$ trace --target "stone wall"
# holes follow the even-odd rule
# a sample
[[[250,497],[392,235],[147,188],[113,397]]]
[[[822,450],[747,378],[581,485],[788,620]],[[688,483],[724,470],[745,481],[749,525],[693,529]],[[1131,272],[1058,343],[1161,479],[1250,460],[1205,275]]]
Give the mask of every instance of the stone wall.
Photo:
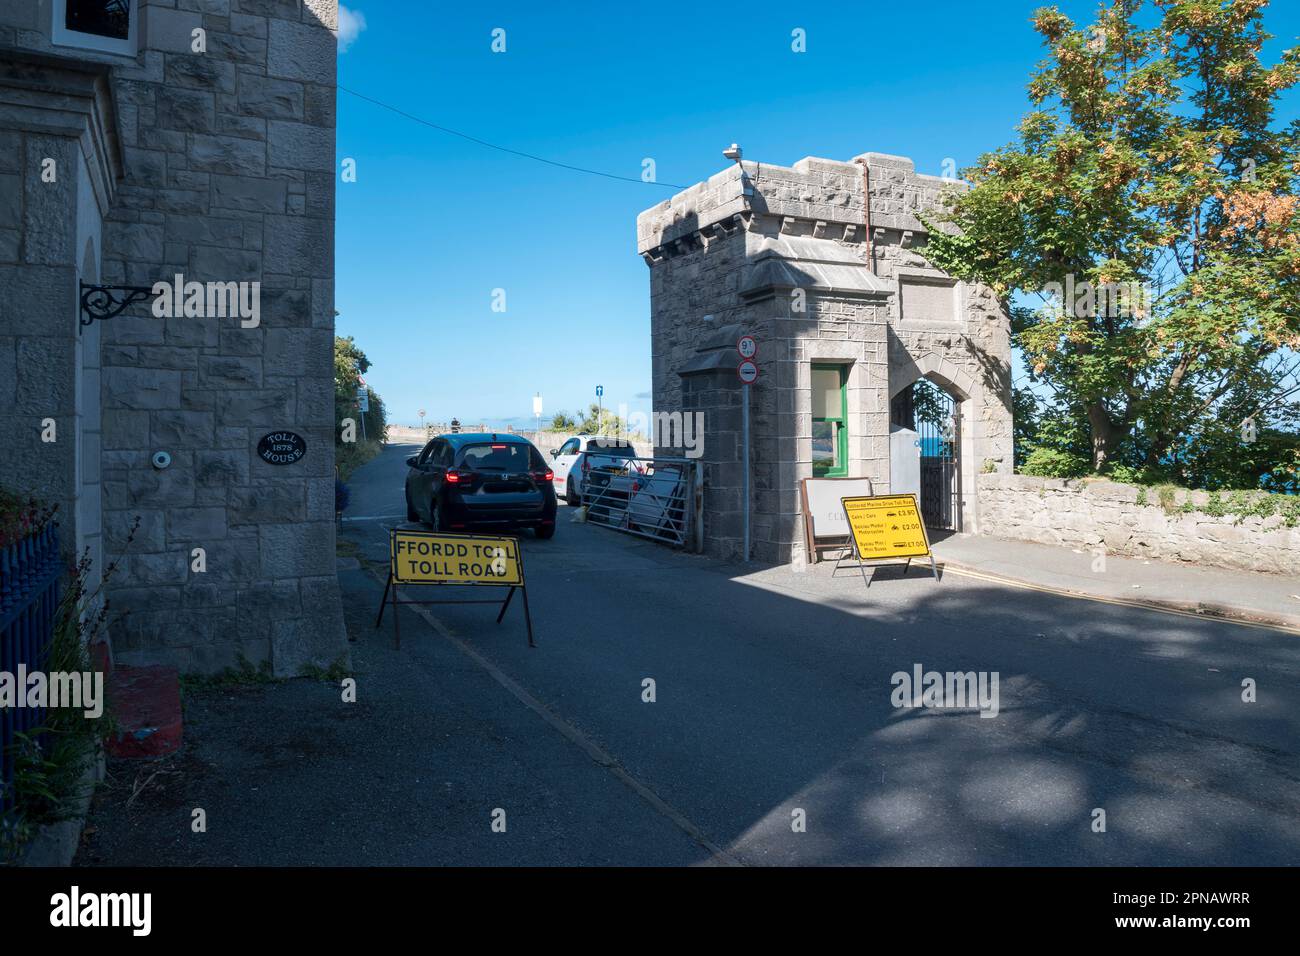
[[[1091,550],[1103,547],[1106,553],[1185,562],[1232,569],[1300,575],[1300,527],[1287,527],[1282,516],[1214,516],[1200,511],[1182,512],[1184,503],[1205,506],[1211,498],[1207,492],[1177,491],[1167,505],[1159,501],[1155,491],[1107,481],[1050,479],[1019,475],[985,474],[979,478],[979,492],[984,518],[984,533],[999,537]]]
[[[63,549],[68,560],[87,552],[92,560],[90,587],[103,566],[100,469],[100,328],[79,326],[77,281],[97,279],[102,218],[108,213],[122,168],[108,67],[94,63],[68,62],[36,56],[6,55],[4,41],[15,34],[2,20],[16,11],[0,8],[0,435],[7,453],[0,459],[0,484],[13,493],[32,496],[57,508]]]
[[[249,328],[236,317],[155,318],[146,303],[95,328],[92,392],[78,398],[76,414],[102,414],[102,427],[80,429],[100,447],[82,447],[80,471],[102,483],[105,558],[124,557],[109,593],[115,607],[114,652],[129,661],[171,662],[186,670],[213,671],[245,658],[291,676],[307,663],[327,664],[347,652],[335,574],[333,506],[333,246],[337,0],[139,0],[139,55],[97,54],[52,44],[48,5],[0,16],[0,49],[106,70],[112,102],[112,146],[122,174],[102,222],[102,248],[89,281],[148,286],[181,273],[187,282],[260,282],[260,324]],[[69,257],[57,229],[44,239],[30,233],[14,282],[36,287],[32,299],[53,296],[70,316],[79,250]],[[292,466],[268,465],[255,452],[261,435],[287,429],[305,436],[308,454]],[[21,171],[29,180],[45,143],[22,144]],[[45,277],[43,256],[57,258],[61,272]],[[166,470],[150,465],[157,450],[172,456]],[[194,571],[195,548],[203,548],[206,571]],[[0,164],[12,165],[12,146],[0,146]],[[194,50],[194,30],[202,30],[207,50]],[[140,526],[128,547],[127,531],[138,518]],[[55,202],[54,192],[39,192],[42,203]],[[70,216],[76,201],[62,202]]]

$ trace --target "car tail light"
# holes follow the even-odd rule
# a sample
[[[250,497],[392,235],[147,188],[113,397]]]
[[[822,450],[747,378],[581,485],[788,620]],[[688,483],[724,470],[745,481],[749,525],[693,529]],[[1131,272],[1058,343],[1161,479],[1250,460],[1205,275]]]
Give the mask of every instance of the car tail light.
[[[544,472],[536,472],[531,476],[538,481],[552,482],[554,479],[554,474],[553,470],[548,470]]]
[[[461,482],[464,476],[458,471],[454,469],[449,469],[446,473],[445,477],[447,482],[453,484],[457,484]]]

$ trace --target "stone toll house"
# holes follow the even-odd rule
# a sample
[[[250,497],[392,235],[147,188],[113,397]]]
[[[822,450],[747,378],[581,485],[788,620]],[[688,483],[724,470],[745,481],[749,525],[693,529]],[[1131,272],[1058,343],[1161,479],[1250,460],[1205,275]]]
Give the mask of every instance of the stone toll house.
[[[59,503],[66,550],[88,550],[96,569],[121,559],[110,585],[113,654],[126,663],[170,663],[184,670],[215,671],[245,659],[288,676],[347,654],[335,569],[333,407],[335,93],[337,0],[129,0],[118,7],[81,0],[6,0],[0,6],[0,413],[6,450],[0,485]],[[256,325],[233,317],[154,317],[147,300],[113,318],[80,326],[80,283],[149,286],[179,274],[188,282],[260,283],[260,318]],[[267,462],[256,451],[263,436],[287,431],[305,438],[305,455],[290,464]],[[55,421],[58,441],[43,442],[41,422]],[[127,532],[138,517],[141,524],[128,548]],[[195,549],[202,548],[204,571],[196,570]]]
[[[956,281],[925,261],[926,228],[916,215],[937,210],[942,191],[960,184],[917,172],[907,158],[866,152],[849,163],[808,157],[787,168],[743,159],[638,216],[638,251],[650,267],[653,398],[655,410],[704,413],[705,540],[711,552],[732,557],[742,551],[741,401],[736,340],[745,333],[757,338],[760,377],[751,394],[751,551],[757,560],[803,563],[806,559],[800,513],[800,480],[818,471],[872,479],[875,493],[890,492],[891,401],[924,376],[954,400],[954,530],[973,533],[981,530],[975,477],[983,471],[1010,471],[1012,464],[1009,318],[989,289]]]

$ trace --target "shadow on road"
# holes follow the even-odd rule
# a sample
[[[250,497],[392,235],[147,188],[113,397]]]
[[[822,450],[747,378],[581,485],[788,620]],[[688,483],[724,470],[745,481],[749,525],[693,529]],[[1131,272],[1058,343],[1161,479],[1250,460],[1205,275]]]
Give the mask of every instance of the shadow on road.
[[[739,862],[757,864],[1160,865],[1293,863],[1300,855],[1300,764],[1296,754],[1300,645],[1288,635],[962,580],[881,570],[868,591],[857,573],[726,566],[593,526],[570,524],[564,508],[555,540],[522,539],[538,648],[531,651],[513,611],[499,627],[484,607],[439,607],[430,620],[402,608],[403,650],[393,650],[391,625],[374,630],[389,528],[400,523],[401,461],[408,449],[391,448],[354,478],[354,520],[342,532],[362,566],[341,573],[358,670],[359,704],[341,704],[337,686],[303,681],[240,692],[223,691],[187,700],[191,755],[202,767],[179,799],[135,801],[131,828],[103,815],[98,860],[129,863],[133,844],[153,862],[522,863],[691,864],[711,861],[711,853],[671,815],[618,778],[624,772]],[[998,710],[894,707],[895,677],[919,666],[925,671],[997,674]],[[217,807],[205,844],[188,835],[186,807]],[[493,808],[504,808],[512,821],[506,835],[489,832]],[[1242,702],[1245,678],[1258,682],[1258,703]]]

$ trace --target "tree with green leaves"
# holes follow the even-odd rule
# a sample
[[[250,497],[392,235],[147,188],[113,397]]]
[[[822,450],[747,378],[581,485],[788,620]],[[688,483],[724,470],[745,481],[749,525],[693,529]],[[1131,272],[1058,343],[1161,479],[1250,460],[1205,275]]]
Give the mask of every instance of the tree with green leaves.
[[[628,424],[626,420],[608,408],[604,408],[597,403],[591,403],[584,414],[578,428],[581,433],[593,435],[623,436],[630,438],[638,438],[642,436],[628,434]]]
[[[567,412],[561,411],[553,415],[550,427],[552,431],[563,432],[570,432],[577,431],[577,423]]]
[[[1035,384],[1050,391],[1054,413],[1077,421],[1087,433],[1089,468],[1104,472],[1119,464],[1212,485],[1216,479],[1210,459],[1229,459],[1246,444],[1267,456],[1257,437],[1295,433],[1300,337],[1300,121],[1279,129],[1273,116],[1278,97],[1300,80],[1300,50],[1289,48],[1271,66],[1262,61],[1264,0],[1115,0],[1101,6],[1095,23],[1083,29],[1055,8],[1038,10],[1032,20],[1048,51],[1028,86],[1032,107],[1019,126],[1019,140],[984,156],[964,174],[971,188],[949,190],[945,214],[931,228],[926,257],[955,276],[987,284],[1004,299],[1038,295],[1037,305],[1012,308],[1013,334]],[[1255,482],[1274,466],[1259,460]]]
[[[356,344],[353,338],[336,336],[334,343],[334,382],[336,423],[346,418],[364,417],[365,433],[370,441],[386,441],[386,409],[380,396],[367,386],[370,408],[362,417],[358,411],[357,396],[361,388],[361,377],[372,366],[367,357]],[[340,430],[336,428],[336,445],[340,439]]]

